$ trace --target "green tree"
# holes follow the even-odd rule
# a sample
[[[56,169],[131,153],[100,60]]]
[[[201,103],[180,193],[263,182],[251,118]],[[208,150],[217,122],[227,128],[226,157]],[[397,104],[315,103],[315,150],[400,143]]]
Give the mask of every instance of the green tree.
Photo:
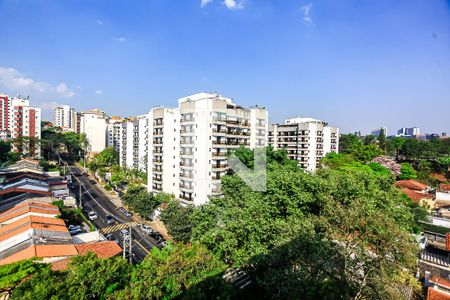
[[[82,256],[76,256],[71,260],[68,271],[58,272],[53,272],[48,268],[36,274],[13,290],[11,299],[71,299],[75,300],[84,299],[104,299],[116,290],[124,287],[128,282],[132,266],[120,257],[116,257],[107,259],[100,259],[92,252]]]
[[[95,155],[93,159],[91,160],[89,164],[89,168],[93,171],[95,171],[101,168],[108,167],[119,164],[119,155],[117,151],[112,147],[107,147],[99,153]]]
[[[384,153],[386,153],[387,143],[386,135],[385,134],[385,130],[382,128],[380,128],[380,130],[379,134],[377,138],[380,149],[383,150]]]
[[[114,298],[119,299],[171,299],[175,298],[190,299],[212,299],[229,293],[229,288],[223,281],[221,275],[225,269],[225,265],[209,253],[207,249],[199,245],[190,245],[178,244],[177,246],[169,245],[160,250],[153,248],[143,262],[135,267],[131,275],[131,279],[129,285],[123,290],[119,291],[114,294]]]
[[[49,268],[49,265],[36,262],[36,259],[31,259],[27,260],[24,260],[9,264],[0,266],[0,294],[10,294],[13,289],[18,285],[26,280],[32,275],[39,272],[43,269]]]
[[[144,187],[140,186],[131,186],[127,191],[122,197],[122,200],[132,209],[144,218],[148,219],[156,207],[160,204],[162,200],[167,200],[167,198],[161,195],[157,197],[152,193],[148,193]],[[166,197],[171,197],[170,195]]]
[[[177,241],[184,242],[189,242],[193,226],[195,225],[191,218],[194,210],[193,206],[183,206],[177,201],[170,201],[165,209],[161,212],[160,218],[164,223],[167,229],[169,234]]]
[[[417,174],[415,170],[411,164],[407,163],[402,163],[401,166],[401,173],[398,178],[403,180],[406,179],[415,179],[417,178]]]
[[[361,143],[361,142],[357,135],[353,134],[341,134],[339,138],[339,153],[350,153],[350,147],[351,149],[353,145]]]

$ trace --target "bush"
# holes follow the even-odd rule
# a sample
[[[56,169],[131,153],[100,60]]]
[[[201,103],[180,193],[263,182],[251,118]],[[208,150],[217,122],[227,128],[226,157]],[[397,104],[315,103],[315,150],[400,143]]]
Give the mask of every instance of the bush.
[[[399,175],[399,179],[403,180],[408,179],[415,179],[417,178],[417,174],[415,170],[410,163],[402,163],[401,166],[401,174]]]

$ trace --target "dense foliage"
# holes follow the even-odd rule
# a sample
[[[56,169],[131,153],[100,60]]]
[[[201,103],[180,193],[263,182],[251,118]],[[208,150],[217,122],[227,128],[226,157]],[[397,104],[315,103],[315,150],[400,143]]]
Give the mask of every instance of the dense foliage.
[[[161,212],[160,218],[166,225],[168,232],[175,240],[183,242],[189,242],[193,226],[195,225],[190,217],[194,209],[194,206],[183,206],[177,201],[170,201],[165,209]]]
[[[89,162],[88,166],[91,171],[95,171],[101,168],[110,167],[114,165],[118,165],[119,163],[119,153],[112,147],[108,147],[103,150],[94,156],[92,160]]]
[[[5,167],[19,160],[20,155],[18,154],[20,153],[12,152],[12,148],[11,143],[7,141],[0,141],[0,168]]]
[[[134,211],[143,217],[148,219],[156,207],[161,203],[168,202],[172,199],[171,195],[165,193],[161,193],[155,194],[147,191],[144,187],[140,186],[131,186],[122,196],[122,200]]]
[[[179,296],[194,299],[208,299],[211,293],[218,295],[227,291],[227,286],[222,282],[220,274],[224,271],[225,265],[211,255],[204,247],[197,245],[186,245],[180,244],[176,246],[170,245],[162,250],[154,248],[141,264],[135,266],[131,265],[120,257],[105,259],[99,259],[92,253],[72,258],[68,271],[52,271],[47,264],[32,264],[34,275],[27,280],[25,276],[32,271],[25,273],[16,272],[19,279],[22,283],[12,290],[11,299],[67,299],[71,300],[94,299],[169,299]],[[16,265],[0,266],[0,274],[17,267]],[[29,269],[30,262],[20,263]],[[1,281],[12,281],[4,277]],[[12,282],[17,284],[17,279]]]

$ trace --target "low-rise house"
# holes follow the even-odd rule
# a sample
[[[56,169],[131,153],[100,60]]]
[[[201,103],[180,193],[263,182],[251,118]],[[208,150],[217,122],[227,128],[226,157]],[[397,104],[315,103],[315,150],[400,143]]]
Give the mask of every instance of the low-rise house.
[[[395,186],[399,188],[414,202],[430,210],[435,207],[435,196],[429,186],[425,184],[418,181],[409,179],[410,180],[400,180],[395,182]]]
[[[450,184],[442,183],[439,185],[439,189],[436,192],[436,200],[444,201],[448,201],[448,205],[450,205]]]

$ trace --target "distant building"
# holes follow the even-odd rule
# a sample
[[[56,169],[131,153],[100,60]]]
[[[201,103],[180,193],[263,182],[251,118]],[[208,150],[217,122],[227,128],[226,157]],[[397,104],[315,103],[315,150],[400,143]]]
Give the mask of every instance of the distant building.
[[[100,152],[106,148],[107,144],[107,122],[109,118],[106,113],[98,109],[93,109],[93,110],[82,112],[80,120],[80,133],[86,134],[86,138],[88,142],[88,153],[93,154]]]
[[[378,137],[382,131],[386,137],[388,133],[388,131],[386,127],[381,127],[381,128],[374,130],[371,132],[371,135],[377,136]]]
[[[416,127],[413,127],[409,128],[400,128],[397,132],[397,136],[401,136],[410,137],[419,136],[420,134],[420,128]]]
[[[143,115],[141,116],[135,117],[124,120],[121,124],[121,135],[119,151],[119,161],[121,166],[142,171],[147,173],[148,145],[148,115]]]
[[[338,152],[339,136],[339,129],[337,128],[328,126],[326,122],[310,118],[295,118],[285,120],[285,124],[276,124],[269,126],[268,144],[275,149],[285,149],[290,159],[298,161],[300,167],[313,172],[319,165],[320,160],[329,152]]]
[[[122,118],[118,116],[113,116],[108,120],[107,129],[107,146],[109,147],[113,147],[119,154],[120,150],[120,144],[122,125]]]
[[[61,127],[63,130],[68,131],[75,131],[76,125],[76,114],[75,110],[68,105],[61,105],[57,107],[56,107],[54,111],[54,126]]]

